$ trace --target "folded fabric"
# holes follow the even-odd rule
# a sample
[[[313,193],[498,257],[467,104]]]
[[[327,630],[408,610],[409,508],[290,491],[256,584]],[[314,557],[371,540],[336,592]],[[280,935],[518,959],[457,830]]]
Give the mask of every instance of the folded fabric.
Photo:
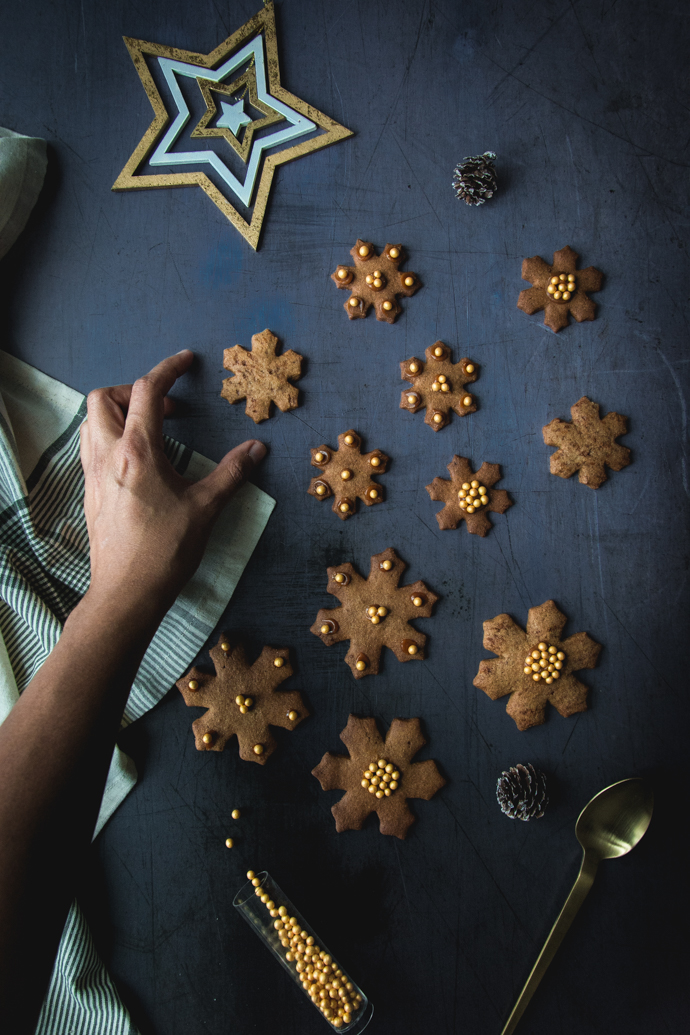
[[[85,416],[85,397],[9,355],[0,351],[0,717],[2,721],[57,642],[67,616],[86,591],[90,578],[88,540],[83,508],[84,485],[79,453],[79,428]],[[226,507],[216,525],[200,568],[166,616],[145,655],[130,692],[123,722],[131,722],[156,704],[188,667],[215,629],[276,503],[255,486],[247,483]],[[37,1028],[38,1035],[136,1035],[130,1019],[93,946],[85,920],[74,902],[66,924],[48,992]],[[137,776],[130,760],[116,748],[94,837],[134,784]],[[171,439],[165,439],[165,452],[177,472],[195,481],[216,465]]]
[[[20,234],[26,223],[43,184],[47,164],[46,143],[43,139],[24,136],[0,127],[0,259],[4,256]]]

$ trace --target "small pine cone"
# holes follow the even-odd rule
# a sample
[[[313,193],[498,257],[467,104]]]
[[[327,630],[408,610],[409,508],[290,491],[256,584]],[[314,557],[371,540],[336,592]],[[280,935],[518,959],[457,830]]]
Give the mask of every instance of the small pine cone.
[[[525,765],[519,764],[502,773],[497,782],[496,796],[502,811],[511,818],[527,821],[533,818],[541,818],[548,803],[545,775],[529,763]]]
[[[488,151],[481,155],[467,157],[455,167],[452,185],[459,200],[463,200],[470,205],[480,205],[493,196],[497,189],[497,182],[495,170],[493,164],[496,158],[496,153]]]

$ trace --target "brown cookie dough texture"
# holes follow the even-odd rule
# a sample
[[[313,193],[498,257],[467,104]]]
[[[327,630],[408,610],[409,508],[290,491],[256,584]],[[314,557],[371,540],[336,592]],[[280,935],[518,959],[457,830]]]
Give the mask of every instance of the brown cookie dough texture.
[[[369,506],[383,502],[384,497],[383,488],[373,480],[373,475],[385,472],[389,457],[377,449],[363,455],[361,451],[361,438],[351,429],[338,436],[339,449],[335,451],[325,444],[311,450],[311,462],[321,473],[310,482],[308,493],[318,499],[325,499],[333,495],[332,511],[344,521],[357,511],[357,497]]]
[[[374,718],[360,718],[350,714],[347,725],[340,735],[350,755],[340,755],[327,752],[312,773],[319,781],[323,790],[345,790],[346,794],[332,808],[338,832],[361,829],[368,815],[378,813],[380,833],[404,839],[415,818],[406,801],[411,798],[429,799],[447,783],[439,772],[435,760],[412,762],[412,758],[427,742],[421,731],[420,719],[393,719],[384,741],[379,732]]]
[[[411,619],[431,616],[433,606],[439,598],[420,581],[402,587],[398,585],[406,566],[391,547],[379,554],[372,556],[370,573],[367,579],[359,575],[350,563],[329,567],[327,591],[337,597],[341,606],[333,609],[321,609],[311,629],[327,646],[349,640],[350,646],[345,659],[356,679],[379,672],[379,662],[383,646],[389,647],[401,662],[424,659],[426,636],[416,631],[409,623]]]
[[[350,298],[343,304],[350,320],[365,317],[373,304],[377,320],[392,324],[402,310],[396,296],[410,297],[418,290],[421,284],[416,274],[411,272],[401,272],[398,268],[404,257],[403,245],[387,243],[381,255],[377,255],[372,243],[358,239],[350,253],[354,261],[354,266],[338,266],[331,278],[339,289],[351,290]]]
[[[283,412],[297,408],[299,391],[290,381],[301,378],[302,357],[291,349],[277,357],[276,350],[278,339],[268,328],[252,337],[252,350],[248,351],[239,345],[224,350],[224,368],[234,373],[233,377],[224,379],[221,397],[233,404],[246,398],[245,413],[257,423],[269,418],[272,401]]]
[[[593,267],[577,271],[578,253],[567,246],[554,253],[551,267],[539,256],[523,259],[521,279],[531,282],[533,286],[520,292],[517,307],[529,315],[545,310],[544,324],[556,332],[568,325],[568,312],[579,322],[595,319],[596,305],[587,295],[591,292],[596,292],[601,289],[603,278],[602,272]]]
[[[466,523],[468,532],[484,537],[492,526],[487,512],[503,513],[513,504],[506,491],[493,489],[493,485],[501,478],[499,465],[484,462],[478,472],[473,472],[468,459],[455,455],[447,468],[451,476],[450,481],[437,477],[425,488],[433,501],[442,501],[446,504],[436,515],[440,530],[455,529],[463,519]]]
[[[213,675],[194,668],[176,683],[188,706],[208,708],[207,712],[192,723],[197,751],[222,751],[234,735],[238,737],[240,758],[264,764],[278,746],[268,726],[279,726],[292,731],[309,713],[298,691],[276,691],[279,685],[293,674],[288,649],[278,649],[266,646],[254,664],[249,666],[242,646],[233,646],[223,636],[209,652],[217,674]]]
[[[542,428],[545,445],[560,447],[550,458],[550,473],[567,479],[579,470],[579,482],[594,489],[599,488],[607,479],[605,465],[617,472],[630,463],[630,449],[615,442],[616,438],[627,433],[627,418],[614,411],[609,412],[604,418],[599,418],[599,405],[584,396],[571,408],[572,423],[555,419]]]
[[[564,718],[587,709],[588,688],[575,677],[574,673],[581,669],[595,667],[601,647],[583,631],[562,641],[561,634],[568,618],[550,600],[529,610],[526,632],[522,630],[508,614],[501,614],[484,624],[484,647],[498,655],[496,659],[482,660],[473,683],[493,700],[510,695],[506,710],[521,731],[544,722],[546,706],[549,701]]]
[[[464,386],[477,380],[478,374],[477,366],[466,357],[453,365],[450,349],[440,340],[425,350],[426,363],[414,357],[400,364],[402,379],[411,383],[412,387],[402,392],[400,407],[414,413],[426,406],[425,423],[436,432],[450,423],[450,412],[454,411],[459,417],[474,412],[478,409],[474,396],[466,391]]]

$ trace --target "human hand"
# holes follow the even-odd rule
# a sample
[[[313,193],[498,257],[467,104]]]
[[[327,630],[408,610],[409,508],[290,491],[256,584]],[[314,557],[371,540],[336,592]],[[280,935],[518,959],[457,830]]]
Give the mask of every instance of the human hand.
[[[90,543],[91,577],[89,597],[113,609],[114,617],[128,611],[143,627],[158,623],[199,565],[211,530],[222,508],[266,453],[265,445],[255,440],[248,440],[227,453],[213,472],[195,484],[178,475],[163,453],[162,418],[172,412],[173,404],[166,394],[192,363],[193,352],[186,350],[162,361],[149,373],[133,384],[94,390],[87,398],[88,417],[81,428],[81,458],[85,476],[85,514]]]

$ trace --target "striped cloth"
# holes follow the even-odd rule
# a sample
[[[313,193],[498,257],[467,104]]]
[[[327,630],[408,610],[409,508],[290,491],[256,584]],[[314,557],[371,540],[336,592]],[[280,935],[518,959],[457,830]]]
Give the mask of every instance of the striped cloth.
[[[4,719],[21,692],[40,668],[59,638],[65,619],[87,589],[90,575],[87,532],[83,508],[84,484],[79,454],[79,427],[86,413],[85,397],[0,351],[0,722]],[[235,496],[220,517],[199,570],[167,614],[144,657],[128,698],[123,723],[131,722],[155,705],[189,666],[215,628],[274,507],[274,500],[249,483]],[[76,901],[70,909],[36,1035],[137,1035],[130,1018],[97,953]],[[116,747],[94,837],[136,781],[132,762]],[[209,461],[176,442],[165,439],[165,452],[178,473],[197,480],[215,466]]]

